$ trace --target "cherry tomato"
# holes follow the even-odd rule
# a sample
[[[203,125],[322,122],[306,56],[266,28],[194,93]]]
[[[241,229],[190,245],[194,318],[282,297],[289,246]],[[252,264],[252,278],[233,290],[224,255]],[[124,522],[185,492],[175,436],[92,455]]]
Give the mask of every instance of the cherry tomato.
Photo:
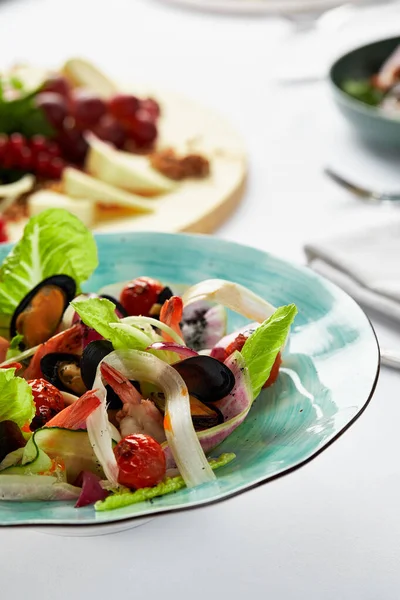
[[[281,353],[279,352],[272,367],[269,378],[263,386],[263,388],[269,387],[271,385],[275,382],[279,374],[279,370],[282,362]]]
[[[140,315],[144,316],[148,316],[150,310],[157,300],[159,294],[163,288],[162,284],[158,281],[147,277],[140,277],[127,284],[127,285],[123,290],[120,297],[120,301],[123,307],[131,317]]]
[[[35,379],[27,381],[32,389],[34,402],[36,407],[36,412],[31,424],[31,430],[33,431],[41,427],[53,417],[53,416],[65,408],[64,399],[60,391],[54,386],[44,379]]]
[[[157,484],[164,478],[166,470],[166,465],[165,456],[160,444],[149,436],[142,434],[131,434],[122,439],[113,450],[116,457],[117,463],[119,469],[118,482],[126,487],[137,489],[145,487],[151,487]]]
[[[222,348],[218,349],[218,354],[213,356],[222,362],[224,362],[235,350],[241,351],[247,339],[246,335],[238,334],[234,341],[229,344],[225,349]],[[279,352],[272,367],[268,380],[264,383],[263,388],[269,387],[271,385],[275,382],[279,374],[280,366],[282,362],[281,353]]]

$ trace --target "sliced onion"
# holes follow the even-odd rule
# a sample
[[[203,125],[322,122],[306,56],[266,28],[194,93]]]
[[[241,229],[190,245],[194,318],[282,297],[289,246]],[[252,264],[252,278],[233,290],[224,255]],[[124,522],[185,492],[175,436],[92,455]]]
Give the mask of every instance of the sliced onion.
[[[149,324],[163,331],[169,335],[177,344],[182,345],[186,345],[184,341],[172,328],[156,319],[150,317],[140,316],[132,316],[121,319],[121,323],[123,323],[140,327],[141,324]]]
[[[201,300],[206,300],[221,304],[226,307],[250,319],[261,323],[270,317],[277,310],[274,306],[240,284],[220,279],[209,279],[201,282],[188,289],[182,296],[184,307]]]
[[[199,355],[197,352],[186,346],[184,346],[170,342],[156,342],[148,346],[147,350],[157,350],[173,352],[183,357],[191,357]]]
[[[77,508],[93,504],[99,500],[104,500],[108,496],[108,492],[101,487],[99,477],[90,471],[83,471],[78,478],[75,484],[81,486],[81,492],[75,506]]]
[[[94,388],[101,403],[86,419],[86,426],[90,442],[94,452],[99,461],[108,480],[114,485],[118,485],[118,468],[112,445],[112,432],[108,418],[107,410],[106,397],[107,392],[101,380],[101,376],[97,375],[95,381]],[[97,372],[99,373],[99,367]]]
[[[165,431],[169,447],[173,455],[176,464],[187,486],[192,487],[215,480],[215,476],[202,449],[193,426],[190,410],[189,396],[186,384],[176,370],[152,354],[133,350],[117,350],[104,357],[103,361],[112,366],[128,378],[152,383],[161,388],[165,395],[166,402],[165,409]],[[94,385],[98,387],[99,367]]]

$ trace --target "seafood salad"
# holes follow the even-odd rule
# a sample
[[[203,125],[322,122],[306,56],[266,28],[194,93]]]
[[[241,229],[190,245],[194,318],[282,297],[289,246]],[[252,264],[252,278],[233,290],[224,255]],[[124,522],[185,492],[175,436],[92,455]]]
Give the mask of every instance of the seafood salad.
[[[77,508],[92,505],[96,511],[111,510],[216,480],[218,470],[236,457],[234,444],[228,453],[218,452],[219,444],[245,421],[255,398],[278,378],[282,354],[297,310],[293,304],[277,308],[242,285],[221,279],[210,279],[185,287],[134,272],[130,281],[110,285],[94,293],[85,293],[85,283],[98,266],[96,243],[90,231],[73,215],[62,209],[49,209],[30,219],[21,238],[0,266],[0,499],[4,501],[74,501]],[[227,333],[227,310],[235,311],[247,318],[249,324],[237,331]]]

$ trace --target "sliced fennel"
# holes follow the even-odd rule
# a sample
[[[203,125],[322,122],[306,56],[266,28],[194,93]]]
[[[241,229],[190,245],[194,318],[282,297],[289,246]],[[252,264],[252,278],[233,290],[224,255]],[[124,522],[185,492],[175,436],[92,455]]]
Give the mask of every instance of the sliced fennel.
[[[233,282],[220,279],[209,279],[201,282],[188,289],[182,296],[183,302],[185,307],[195,302],[202,300],[206,300],[218,303],[250,319],[261,323],[272,315],[276,310],[274,306],[243,286]]]
[[[172,328],[158,320],[150,317],[140,316],[132,316],[121,319],[121,323],[132,325],[139,327],[143,324],[148,324],[153,326],[163,331],[172,337],[176,343],[185,346],[185,342]]]

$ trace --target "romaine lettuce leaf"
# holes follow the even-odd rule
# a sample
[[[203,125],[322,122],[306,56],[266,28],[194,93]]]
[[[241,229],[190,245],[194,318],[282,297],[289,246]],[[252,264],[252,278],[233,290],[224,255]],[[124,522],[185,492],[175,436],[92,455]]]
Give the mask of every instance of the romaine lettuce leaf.
[[[86,300],[78,300],[71,303],[75,310],[86,325],[92,328],[102,336],[113,344],[114,349],[128,349],[145,350],[154,340],[147,334],[135,327],[121,323],[115,312],[115,306],[110,300],[103,298],[90,298]]]
[[[19,377],[15,377],[15,367],[8,369],[0,369],[0,421],[10,420],[16,423],[19,427],[23,427],[26,423],[30,423],[35,414],[35,406],[33,400],[33,396],[31,388],[25,380]]]
[[[292,303],[291,305],[279,307],[270,318],[263,322],[246,341],[241,351],[241,353],[245,360],[249,373],[255,399],[260,392],[263,385],[267,380],[273,365],[278,354],[284,345],[292,323],[297,313],[297,307]]]
[[[77,287],[90,276],[98,264],[96,243],[90,231],[84,226],[80,220],[64,209],[49,209],[30,219],[25,228],[22,239],[17,243],[4,261],[0,269],[0,315],[12,315],[15,309],[26,294],[45,278],[58,274],[71,276],[77,282]]]

